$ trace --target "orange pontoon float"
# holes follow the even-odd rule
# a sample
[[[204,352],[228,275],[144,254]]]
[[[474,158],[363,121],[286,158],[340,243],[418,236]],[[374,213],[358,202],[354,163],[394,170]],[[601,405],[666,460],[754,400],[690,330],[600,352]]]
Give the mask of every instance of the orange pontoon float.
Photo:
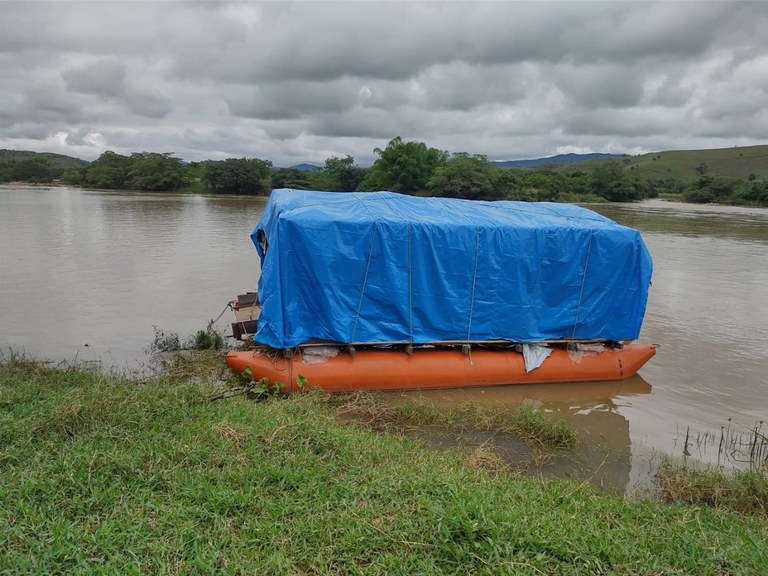
[[[499,385],[622,380],[633,376],[656,352],[653,344],[632,343],[616,348],[606,348],[599,352],[571,353],[561,348],[553,349],[550,356],[537,368],[527,373],[523,354],[512,350],[473,349],[466,353],[459,349],[415,349],[409,354],[404,351],[388,349],[371,349],[359,350],[353,355],[343,352],[318,363],[299,354],[287,358],[278,351],[269,352],[265,350],[230,352],[226,355],[226,362],[235,371],[241,373],[249,367],[254,379],[267,378],[271,386],[280,381],[288,393],[299,389],[299,376],[306,380],[307,386],[329,392],[376,391],[449,388]]]
[[[225,359],[232,369],[296,390],[301,382],[329,392],[442,388],[534,383],[621,380],[634,375],[655,353],[654,345],[633,343],[639,336],[652,274],[652,261],[639,233],[585,208],[566,204],[503,201],[484,202],[447,198],[425,198],[386,192],[337,193],[282,189],[273,191],[251,236],[262,263],[257,295],[240,302],[234,336],[250,335],[257,351],[230,352]]]

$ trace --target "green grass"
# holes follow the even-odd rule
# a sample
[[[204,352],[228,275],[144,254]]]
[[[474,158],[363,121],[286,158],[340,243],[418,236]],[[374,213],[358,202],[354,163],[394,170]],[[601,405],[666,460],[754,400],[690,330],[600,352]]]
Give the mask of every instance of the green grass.
[[[626,500],[596,493],[587,485],[568,482],[542,482],[489,473],[456,450],[429,450],[409,440],[338,420],[333,402],[317,393],[278,397],[254,404],[243,396],[214,402],[208,399],[216,388],[198,377],[213,367],[210,354],[198,373],[186,359],[172,369],[173,377],[162,376],[139,384],[124,378],[81,369],[57,370],[15,357],[0,363],[0,573],[7,574],[761,574],[768,573],[768,529],[764,517],[739,515],[724,509]]]
[[[739,147],[719,149],[657,152],[629,157],[622,161],[629,174],[644,179],[659,181],[670,180],[684,184],[698,179],[701,175],[696,169],[703,163],[706,167],[707,173],[714,173],[746,181],[752,173],[757,177],[768,177],[768,145]],[[574,164],[561,166],[558,170],[567,172],[592,168],[607,160],[592,160]]]

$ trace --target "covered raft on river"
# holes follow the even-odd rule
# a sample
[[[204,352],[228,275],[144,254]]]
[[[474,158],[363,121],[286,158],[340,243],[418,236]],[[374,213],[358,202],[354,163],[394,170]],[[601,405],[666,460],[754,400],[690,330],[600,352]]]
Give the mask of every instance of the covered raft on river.
[[[638,338],[645,310],[652,271],[651,259],[639,233],[585,208],[567,204],[422,198],[388,192],[340,193],[274,189],[252,236],[261,260],[258,299],[261,311],[253,341],[261,346],[254,351],[230,353],[226,361],[237,371],[249,365],[255,378],[265,377],[295,387],[299,372],[314,386],[332,390],[414,388],[500,384],[524,382],[618,379],[632,375],[655,353],[652,345],[620,344]],[[575,347],[586,342],[603,346],[574,354]],[[324,355],[306,353],[323,344]]]

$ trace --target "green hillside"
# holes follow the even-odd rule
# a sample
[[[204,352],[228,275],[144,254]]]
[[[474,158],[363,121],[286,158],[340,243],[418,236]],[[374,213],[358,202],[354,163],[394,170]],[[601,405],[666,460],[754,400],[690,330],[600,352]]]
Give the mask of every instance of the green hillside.
[[[71,168],[78,168],[88,165],[88,162],[81,159],[65,155],[53,153],[42,153],[27,151],[0,149],[0,162],[11,160],[38,159],[46,160],[51,167],[65,170]]]
[[[60,154],[0,149],[0,182],[48,183],[62,178],[63,174],[68,171],[76,172],[90,163],[80,159]]]
[[[620,160],[633,176],[650,181],[674,180],[686,184],[695,180],[703,174],[712,173],[741,180],[748,180],[757,177],[768,177],[768,145],[704,150],[671,151],[657,152],[624,158]],[[606,162],[606,160],[590,160],[573,165],[561,166],[559,171],[570,172],[588,170]]]

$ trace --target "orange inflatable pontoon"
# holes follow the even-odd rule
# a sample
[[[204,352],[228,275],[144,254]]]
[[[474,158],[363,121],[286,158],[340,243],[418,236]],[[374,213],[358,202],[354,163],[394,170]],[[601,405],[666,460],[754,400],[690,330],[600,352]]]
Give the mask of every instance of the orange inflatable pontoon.
[[[299,375],[306,379],[307,386],[329,392],[374,391],[428,389],[500,385],[613,380],[622,380],[633,376],[656,352],[653,344],[631,343],[619,348],[606,348],[599,352],[586,352],[575,355],[556,347],[540,367],[527,373],[522,353],[511,350],[472,349],[468,354],[458,349],[414,349],[410,355],[403,350],[385,349],[360,349],[353,355],[343,352],[319,362],[309,360],[299,354],[289,358],[262,350],[237,352],[228,352],[226,362],[235,372],[243,372],[249,365],[254,379],[268,378],[270,384],[282,382],[287,392],[297,391]]]

